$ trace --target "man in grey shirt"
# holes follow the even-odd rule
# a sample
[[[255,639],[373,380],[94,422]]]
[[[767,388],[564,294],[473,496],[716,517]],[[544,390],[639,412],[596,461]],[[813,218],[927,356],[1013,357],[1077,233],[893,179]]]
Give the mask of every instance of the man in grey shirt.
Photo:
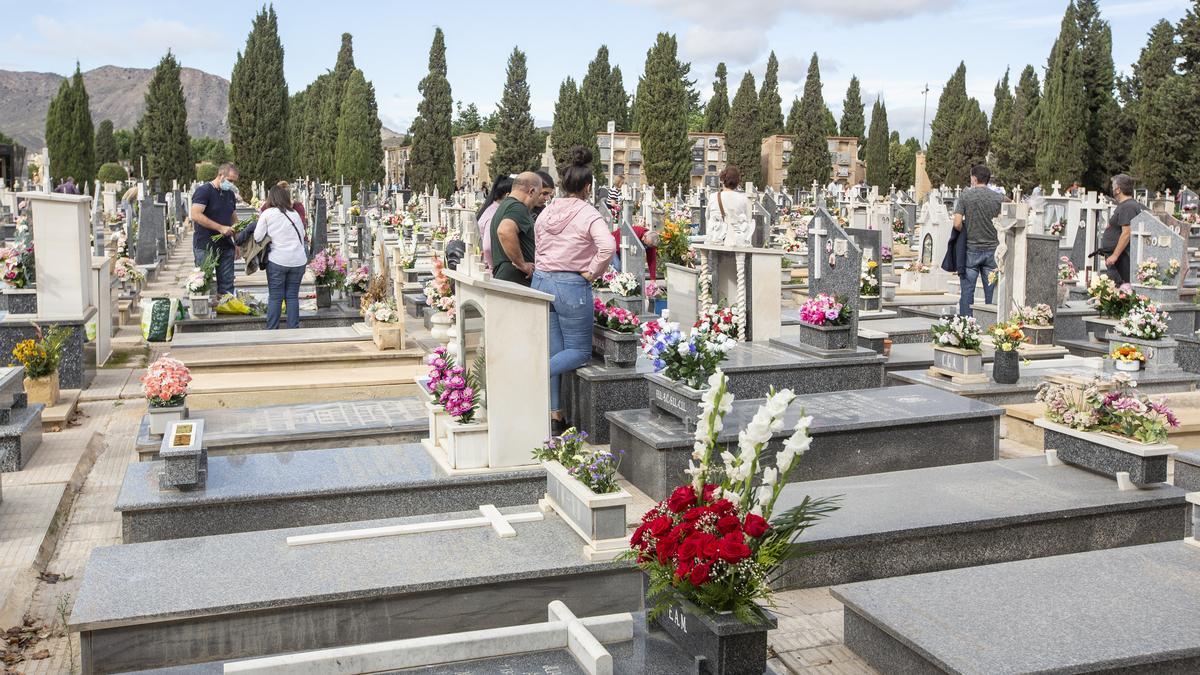
[[[953,223],[954,228],[967,237],[967,249],[965,275],[960,279],[960,297],[958,314],[962,316],[973,316],[971,306],[974,302],[975,290],[978,281],[982,276],[986,303],[992,304],[994,289],[989,276],[996,268],[994,253],[998,245],[998,237],[992,220],[1000,214],[1000,206],[1006,197],[988,188],[991,173],[986,165],[980,164],[972,167],[970,174],[970,187],[962,192],[956,205]],[[997,317],[1002,321],[1008,317]]]

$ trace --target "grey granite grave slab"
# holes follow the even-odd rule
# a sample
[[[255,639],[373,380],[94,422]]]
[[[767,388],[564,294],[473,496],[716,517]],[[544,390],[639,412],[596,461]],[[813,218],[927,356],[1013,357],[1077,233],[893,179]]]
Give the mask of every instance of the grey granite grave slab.
[[[191,318],[180,320],[175,323],[176,334],[182,334],[200,332],[238,331],[256,331],[264,329],[266,316],[218,315],[211,318]],[[301,310],[300,322],[301,328],[320,328],[350,326],[363,320],[358,309],[351,309],[338,302],[334,302],[332,307],[313,311]]]
[[[416,441],[428,434],[428,418],[423,403],[416,397],[402,397],[393,399],[382,399],[190,411],[190,418],[204,420],[206,425],[205,445],[210,456],[327,448],[331,446],[363,446],[393,444]],[[142,461],[156,458],[160,440],[150,437],[148,417],[144,416],[137,434],[136,448]]]
[[[285,543],[288,536],[345,530],[344,524],[212,536],[98,548],[91,552],[71,615],[70,629],[80,633],[83,672],[115,672],[239,658],[545,621],[547,602],[559,598],[578,616],[638,611],[643,603],[640,572],[622,562],[587,562],[582,555],[582,539],[552,512],[543,521],[515,524],[516,537],[500,539],[491,528],[474,528],[290,547]],[[363,528],[479,516],[477,511],[362,522],[354,525]],[[536,505],[501,510],[528,513]]]
[[[814,418],[809,432],[814,440],[803,462],[790,478],[796,482],[960,463],[994,460],[997,456],[1001,409],[923,386],[909,386],[803,395],[793,402],[784,418],[783,429],[774,435],[764,457],[770,463],[785,439],[790,436],[802,411]],[[625,452],[619,473],[655,500],[661,499],[682,482],[692,451],[693,437],[679,421],[643,409],[608,413],[611,429],[611,448]],[[763,400],[740,399],[726,418],[720,440],[723,445],[737,445],[737,434],[751,418]]]
[[[845,604],[845,644],[871,665],[887,672],[1018,673],[1193,673],[1200,669],[1200,572],[1200,547],[1175,541],[887,579],[835,587],[832,595]]]
[[[767,343],[739,343],[727,356],[721,367],[729,377],[731,391],[740,398],[763,397],[771,387],[792,389],[798,393],[852,390],[882,386],[884,361],[883,356],[825,358],[802,354]],[[642,356],[633,367],[605,367],[597,360],[564,378],[565,408],[568,420],[589,434],[591,442],[603,444],[609,442],[610,432],[606,412],[649,407],[649,393],[643,375],[653,371],[652,365]]]
[[[793,507],[806,496],[816,498],[840,496],[840,509],[810,528],[801,540],[806,555],[787,564],[778,584],[780,588],[813,587],[1114,547],[1175,540],[1183,537],[1187,512],[1185,490],[1165,484],[1121,492],[1112,479],[1067,465],[1049,466],[1044,457],[1026,457],[788,484],[783,490],[775,512]]]
[[[920,369],[926,369],[933,365],[933,350],[932,343],[893,344],[885,366],[886,372]],[[1067,354],[1066,350],[1059,348],[1045,350],[1022,353],[1022,360],[1039,361],[1061,358]],[[983,361],[988,364],[994,360],[994,350],[985,346],[983,353]]]
[[[121,513],[123,542],[128,543],[436,513],[450,512],[471,503],[510,506],[536,503],[546,492],[545,471],[539,466],[514,470],[448,475],[419,443],[258,454],[209,458],[206,489],[187,492],[159,490],[155,477],[160,461],[129,464],[114,509]]]
[[[1004,385],[993,382],[963,385],[955,384],[944,378],[930,376],[926,370],[904,370],[887,372],[891,384],[923,384],[962,396],[997,405],[1033,402],[1038,387],[1047,375],[1069,375],[1088,378],[1101,373],[1112,376],[1111,362],[1105,363],[1099,360],[1069,356],[1060,360],[1052,359],[1021,365],[1021,376],[1016,384]],[[1137,382],[1139,392],[1150,394],[1161,394],[1194,390],[1200,380],[1200,376],[1182,371],[1177,372],[1155,373],[1145,371],[1130,374]],[[985,366],[985,373],[990,376],[991,366]]]
[[[229,335],[221,332],[203,333],[184,333],[175,336],[170,345],[172,349],[219,346],[223,347],[235,343],[240,347],[255,345],[284,344],[306,344],[372,340],[369,332],[360,332],[352,326],[335,326],[333,327],[303,327],[292,330],[253,330],[237,331],[236,335]]]
[[[45,329],[55,324],[71,332],[66,340],[58,370],[61,389],[84,389],[90,384],[94,375],[94,359],[87,358],[85,324],[96,314],[93,308],[87,317],[77,320],[39,321]],[[34,339],[37,335],[36,327],[30,322],[36,317],[18,317],[10,315],[0,320],[0,354],[10,355],[18,343],[26,339]]]
[[[1200,491],[1200,451],[1178,452],[1172,455],[1174,473],[1173,478],[1173,484],[1190,492]]]
[[[931,327],[935,323],[934,319],[919,317],[886,319],[859,322],[860,334],[858,340],[859,345],[868,348],[874,348],[874,341],[864,338],[861,334],[862,329],[866,329],[883,334],[886,339],[892,340],[893,344],[906,344],[928,342],[932,339]]]
[[[1062,340],[1085,340],[1089,337],[1084,319],[1098,316],[1096,310],[1086,305],[1086,301],[1078,300],[1069,301],[1065,307],[1057,307],[1054,311],[1054,322],[1056,343]]]
[[[1175,353],[1176,362],[1183,370],[1193,373],[1200,373],[1200,338],[1194,336],[1176,336],[1175,340],[1179,343]]]
[[[25,288],[21,289],[7,288],[0,292],[0,310],[12,314],[37,314],[37,293],[35,288]]]

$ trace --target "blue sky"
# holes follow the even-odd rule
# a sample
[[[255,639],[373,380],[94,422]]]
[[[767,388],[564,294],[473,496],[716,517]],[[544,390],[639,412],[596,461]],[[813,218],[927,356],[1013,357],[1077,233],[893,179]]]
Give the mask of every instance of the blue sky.
[[[1041,72],[1067,3],[1030,0],[988,3],[952,0],[670,0],[475,2],[392,2],[284,0],[276,2],[289,86],[295,92],[333,64],[342,31],[354,34],[356,63],[376,86],[384,125],[404,131],[415,112],[433,28],[440,25],[447,35],[449,76],[455,98],[491,112],[502,92],[507,56],[515,45],[527,53],[534,117],[549,124],[560,81],[568,75],[581,79],[599,44],[607,44],[632,93],[649,47],[659,31],[675,32],[706,100],[717,61],[728,63],[731,95],[747,68],[760,78],[771,49],[780,59],[784,113],[801,88],[811,52],[820,55],[825,98],[837,116],[852,73],[862,80],[868,115],[875,94],[886,100],[892,129],[920,137],[924,84],[929,83],[929,118],[944,82],[961,59],[967,63],[968,91],[990,111],[995,83],[1011,65],[1014,79],[1028,62]],[[135,0],[113,4],[48,1],[35,3],[0,0],[10,37],[0,55],[0,69],[70,73],[77,58],[85,70],[103,65],[150,67],[171,47],[184,64],[228,78],[260,2],[233,0],[217,3]],[[1176,22],[1192,3],[1185,0],[1101,0],[1102,14],[1112,25],[1117,70],[1127,71],[1145,42],[1147,32],[1160,17]]]

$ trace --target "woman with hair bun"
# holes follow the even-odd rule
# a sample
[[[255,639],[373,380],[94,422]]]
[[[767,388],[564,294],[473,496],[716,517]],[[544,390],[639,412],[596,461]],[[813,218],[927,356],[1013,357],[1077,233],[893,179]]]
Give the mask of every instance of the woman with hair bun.
[[[751,207],[747,195],[737,190],[741,180],[739,168],[729,163],[722,171],[719,176],[723,188],[713,197],[708,200],[708,226],[707,243],[735,247],[751,247],[753,228]]]
[[[553,432],[558,435],[565,426],[561,412],[560,389],[561,374],[584,366],[590,359],[592,346],[593,308],[592,280],[601,275],[607,267],[615,251],[615,243],[602,216],[590,203],[593,170],[591,152],[582,146],[575,146],[569,151],[567,160],[559,170],[561,187],[565,195],[550,202],[537,219],[535,225],[536,252],[532,288],[554,296],[549,315],[550,377],[550,408]]]

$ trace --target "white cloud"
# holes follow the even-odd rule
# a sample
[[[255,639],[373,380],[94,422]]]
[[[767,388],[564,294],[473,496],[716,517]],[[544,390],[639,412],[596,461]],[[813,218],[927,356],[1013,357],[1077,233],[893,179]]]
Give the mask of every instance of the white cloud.
[[[689,25],[683,32],[682,49],[685,58],[705,62],[723,60],[737,66],[751,64],[767,52],[766,33],[787,15],[816,16],[834,23],[853,25],[901,20],[930,11],[946,9],[956,4],[959,0],[893,0],[885,6],[875,0],[743,0],[732,7],[724,0],[625,0],[630,3],[654,8],[676,17]]]
[[[169,49],[182,56],[202,52],[228,51],[230,45],[214,32],[188,26],[176,20],[147,19],[130,26],[113,29],[81,23],[67,23],[51,17],[37,15],[32,18],[33,33],[31,37],[19,36],[20,49],[35,54],[53,57],[69,56],[92,65],[115,63],[126,65],[121,61],[136,60],[146,63],[161,57]]]

